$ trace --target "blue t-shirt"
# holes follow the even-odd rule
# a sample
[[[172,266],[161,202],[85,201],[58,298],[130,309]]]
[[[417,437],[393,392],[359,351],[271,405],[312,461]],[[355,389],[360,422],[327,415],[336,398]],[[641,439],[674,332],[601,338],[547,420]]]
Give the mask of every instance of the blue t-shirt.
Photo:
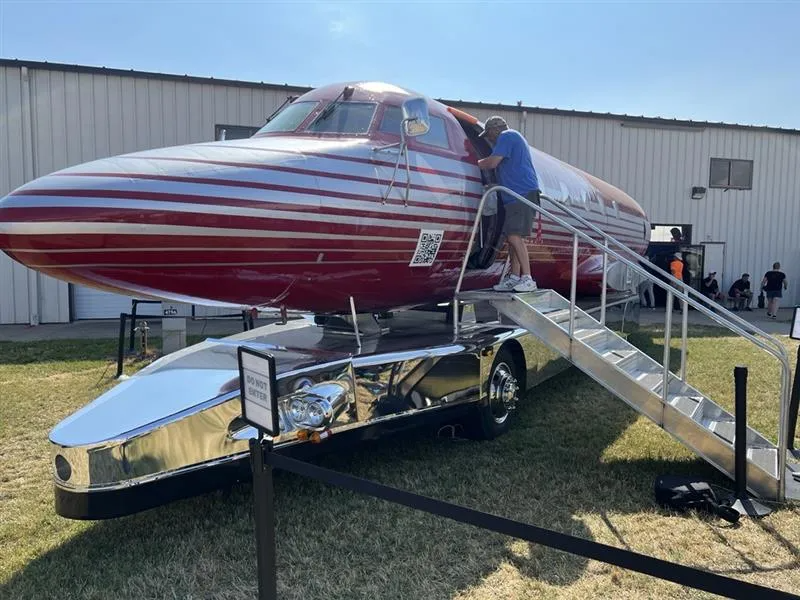
[[[491,156],[502,156],[503,159],[496,168],[499,183],[524,196],[531,192],[539,189],[538,179],[532,163],[530,149],[524,137],[518,132],[514,130],[505,130],[499,134]],[[507,194],[502,194],[504,203],[507,204],[517,200]]]

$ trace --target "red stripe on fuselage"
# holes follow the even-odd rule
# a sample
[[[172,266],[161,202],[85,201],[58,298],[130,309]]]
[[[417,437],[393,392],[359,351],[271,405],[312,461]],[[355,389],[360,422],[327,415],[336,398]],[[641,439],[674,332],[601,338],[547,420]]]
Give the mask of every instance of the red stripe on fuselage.
[[[15,192],[13,196],[23,196],[44,197],[49,196],[79,198],[111,198],[127,200],[160,201],[195,205],[199,203],[211,205],[291,212],[340,216],[401,220],[434,224],[445,224],[471,226],[475,220],[410,214],[392,214],[388,212],[371,211],[355,208],[346,208],[295,203],[281,203],[225,197],[150,191],[105,190],[100,189],[28,189]],[[25,210],[43,210],[45,206],[39,207],[33,204],[29,207],[24,207]],[[15,208],[1,209],[0,210],[18,210]]]
[[[383,202],[382,198],[378,196],[331,190],[319,189],[261,182],[238,181],[223,179],[190,177],[166,175],[121,173],[99,173],[89,172],[71,173],[56,173],[51,176],[68,177],[88,177],[134,179],[177,182],[182,183],[213,185],[225,187],[235,187],[266,190],[353,200],[360,200],[374,202]],[[414,201],[409,199],[408,205],[417,207],[443,209],[454,209],[473,214],[478,210],[464,205]],[[11,193],[11,195],[30,194],[36,190],[23,190]],[[386,202],[395,205],[402,205],[402,201],[395,199]],[[457,192],[452,195],[462,195]]]
[[[389,181],[378,178],[326,171],[260,163],[254,163],[205,159],[172,157],[149,157],[145,159],[129,155],[118,158],[122,158],[155,161],[190,162],[188,163],[219,165],[279,172],[335,179],[380,185],[388,185]],[[481,198],[481,194],[446,188],[422,185],[422,184],[411,183],[410,188],[429,192],[464,196],[477,199]],[[466,177],[463,176],[458,178],[465,181]],[[396,183],[405,187],[405,183]]]

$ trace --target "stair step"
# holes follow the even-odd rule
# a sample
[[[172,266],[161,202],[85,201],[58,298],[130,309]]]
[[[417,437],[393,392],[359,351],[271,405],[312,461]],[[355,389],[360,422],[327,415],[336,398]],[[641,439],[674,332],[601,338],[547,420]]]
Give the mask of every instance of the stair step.
[[[561,323],[569,319],[570,310],[561,308],[552,308],[552,309],[544,313],[552,321],[556,323]]]
[[[753,447],[747,449],[747,457],[749,461],[759,466],[760,468],[774,477],[777,477],[778,465],[778,453],[777,448],[751,448]]]
[[[636,371],[630,373],[631,377],[637,381],[637,383],[650,391],[656,391],[661,386],[663,379],[663,373],[650,371]]]
[[[704,397],[699,396],[675,395],[669,397],[669,403],[682,413],[690,417],[691,417],[700,405]]]
[[[573,333],[573,337],[579,340],[584,341],[592,337],[607,331],[603,328],[591,328],[576,328]]]
[[[604,336],[596,336],[585,342],[592,349],[600,355],[611,352],[620,352],[624,353],[632,350],[635,354],[638,350],[634,348],[629,344],[613,335],[613,334],[609,332]]]
[[[627,359],[638,354],[637,350],[627,350],[612,349],[600,353],[602,358],[608,363],[616,365]]]
[[[717,421],[715,420],[709,422],[706,426],[710,431],[731,444],[734,444],[735,440],[735,421],[731,420],[721,420]]]

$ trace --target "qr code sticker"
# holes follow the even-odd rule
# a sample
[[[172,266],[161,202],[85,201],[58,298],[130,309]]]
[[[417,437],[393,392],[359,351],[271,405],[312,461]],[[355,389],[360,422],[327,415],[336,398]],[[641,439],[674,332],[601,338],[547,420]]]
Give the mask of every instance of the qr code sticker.
[[[421,230],[416,249],[412,259],[409,265],[411,267],[419,267],[430,266],[434,263],[443,239],[443,230]]]

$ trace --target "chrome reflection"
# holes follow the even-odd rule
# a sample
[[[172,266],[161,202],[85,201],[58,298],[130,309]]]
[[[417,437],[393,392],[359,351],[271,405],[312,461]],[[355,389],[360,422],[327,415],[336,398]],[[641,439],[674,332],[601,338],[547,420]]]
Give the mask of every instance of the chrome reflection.
[[[70,491],[99,492],[140,485],[246,457],[249,440],[256,432],[242,420],[235,360],[237,345],[244,344],[273,352],[277,358],[282,430],[275,445],[306,443],[297,437],[300,430],[329,429],[335,433],[479,399],[481,384],[489,379],[493,355],[485,349],[496,350],[505,343],[517,344],[525,358],[527,371],[516,385],[530,387],[569,364],[524,330],[495,323],[464,328],[455,344],[449,327],[443,324],[442,331],[402,332],[382,336],[369,353],[355,354],[353,341],[324,334],[323,328],[310,324],[283,329],[270,326],[221,340],[210,340],[170,355],[130,378],[125,388],[117,386],[51,432],[51,469],[56,486]],[[497,400],[503,405],[520,394],[510,394],[510,383],[503,372],[495,384]],[[117,412],[102,411],[105,402]],[[64,429],[71,419],[71,430]]]
[[[516,407],[519,387],[516,379],[510,366],[504,362],[500,362],[496,367],[492,375],[489,387],[489,403],[492,416],[497,425],[505,422],[510,414]]]

